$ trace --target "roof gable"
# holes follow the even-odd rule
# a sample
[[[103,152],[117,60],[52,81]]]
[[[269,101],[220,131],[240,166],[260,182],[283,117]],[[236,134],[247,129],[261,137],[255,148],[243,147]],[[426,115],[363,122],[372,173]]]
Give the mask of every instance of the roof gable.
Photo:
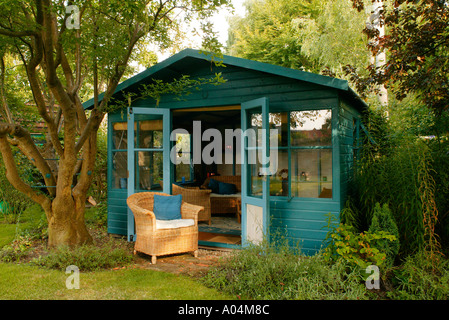
[[[231,66],[268,73],[279,76],[307,82],[343,91],[347,95],[358,98],[363,105],[365,103],[349,88],[347,80],[339,79],[312,73],[251,60],[224,55],[223,58],[214,57],[217,61],[221,61],[224,65]],[[183,74],[182,70],[175,70],[171,68],[185,61],[211,62],[212,58],[205,53],[198,50],[190,49],[185,49],[165,60],[124,81],[118,85],[114,93],[115,94],[123,90],[128,89],[146,81],[157,74],[163,73],[181,76]],[[83,106],[86,110],[93,106],[94,100],[93,98],[84,103]],[[99,102],[103,99],[104,93],[99,94]],[[187,64],[182,64],[182,69],[186,68]]]

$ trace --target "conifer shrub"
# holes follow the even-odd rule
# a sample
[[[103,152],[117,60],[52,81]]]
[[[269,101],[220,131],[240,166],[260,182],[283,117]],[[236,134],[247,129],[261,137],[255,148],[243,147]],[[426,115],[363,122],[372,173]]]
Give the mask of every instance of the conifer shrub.
[[[386,254],[386,258],[384,262],[384,267],[391,268],[394,264],[395,259],[399,251],[400,246],[399,237],[399,231],[397,225],[387,203],[382,206],[378,203],[376,203],[374,210],[370,228],[369,227],[369,232],[373,233],[377,233],[383,231],[391,235],[395,236],[395,240],[382,239],[384,238],[373,240],[374,246],[382,252]]]

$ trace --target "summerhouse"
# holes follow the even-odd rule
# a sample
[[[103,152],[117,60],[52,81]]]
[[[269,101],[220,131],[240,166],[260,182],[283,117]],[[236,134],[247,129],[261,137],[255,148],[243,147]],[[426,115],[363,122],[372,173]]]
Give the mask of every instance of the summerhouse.
[[[173,189],[179,187],[191,190],[215,189],[210,191],[210,216],[199,222],[199,245],[237,248],[267,238],[275,231],[280,232],[293,244],[299,243],[306,255],[319,251],[327,232],[326,219],[329,212],[337,216],[345,203],[357,147],[361,116],[367,106],[349,87],[347,81],[230,56],[214,59],[198,50],[186,49],[121,83],[116,90],[115,96],[120,99],[125,91],[138,93],[142,86],[160,80],[168,82],[186,75],[193,79],[212,77],[219,72],[225,82],[218,85],[209,84],[194,88],[184,95],[162,95],[158,102],[152,98],[139,99],[122,109],[108,114],[108,233],[126,235],[130,241],[135,240],[134,218],[126,203],[127,197],[135,193],[150,190],[173,194]],[[222,192],[213,182],[232,189]],[[94,105],[91,99],[84,104],[86,109]],[[252,129],[255,135],[248,134]]]

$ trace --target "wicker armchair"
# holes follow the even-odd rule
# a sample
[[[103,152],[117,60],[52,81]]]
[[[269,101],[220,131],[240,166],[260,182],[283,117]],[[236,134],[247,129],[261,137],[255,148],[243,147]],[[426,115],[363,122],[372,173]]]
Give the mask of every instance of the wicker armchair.
[[[143,192],[134,194],[128,197],[127,202],[128,206],[133,212],[136,224],[136,240],[134,250],[134,254],[141,252],[151,256],[151,262],[155,264],[158,256],[188,252],[192,252],[195,257],[197,257],[198,251],[198,214],[203,208],[203,207],[190,204],[183,201],[181,207],[182,220],[187,219],[193,219],[194,224],[190,226],[171,228],[158,228],[153,210],[154,194],[169,196],[169,194],[149,192]]]
[[[210,196],[211,190],[207,189],[201,189],[198,187],[190,187],[186,188],[173,184],[172,187],[172,191],[173,195],[181,194],[183,201],[192,204],[204,207],[203,211],[200,211],[198,217],[198,221],[207,221],[210,226],[211,222],[211,203]]]

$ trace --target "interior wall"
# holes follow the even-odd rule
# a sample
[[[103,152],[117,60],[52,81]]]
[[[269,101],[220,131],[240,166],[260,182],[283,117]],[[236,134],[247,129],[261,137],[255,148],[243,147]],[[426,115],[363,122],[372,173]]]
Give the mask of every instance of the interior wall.
[[[200,112],[187,110],[173,113],[173,129],[181,128],[186,129],[189,133],[193,134],[193,121],[201,121],[201,138],[205,130],[210,129],[217,129],[221,135],[221,163],[217,163],[207,164],[203,163],[199,164],[194,164],[194,175],[197,183],[201,183],[206,179],[208,174],[233,175],[235,170],[235,175],[240,175],[241,171],[240,164],[237,163],[237,159],[240,159],[240,145],[234,140],[232,145],[226,145],[226,130],[230,129],[234,130],[240,128],[240,110],[234,110],[222,111],[219,106],[215,112],[213,108],[207,108],[207,111]],[[226,163],[225,158],[226,150],[233,152],[233,161],[236,162],[235,169],[232,163]],[[202,151],[211,141],[200,141]],[[199,142],[194,140],[194,144]]]

